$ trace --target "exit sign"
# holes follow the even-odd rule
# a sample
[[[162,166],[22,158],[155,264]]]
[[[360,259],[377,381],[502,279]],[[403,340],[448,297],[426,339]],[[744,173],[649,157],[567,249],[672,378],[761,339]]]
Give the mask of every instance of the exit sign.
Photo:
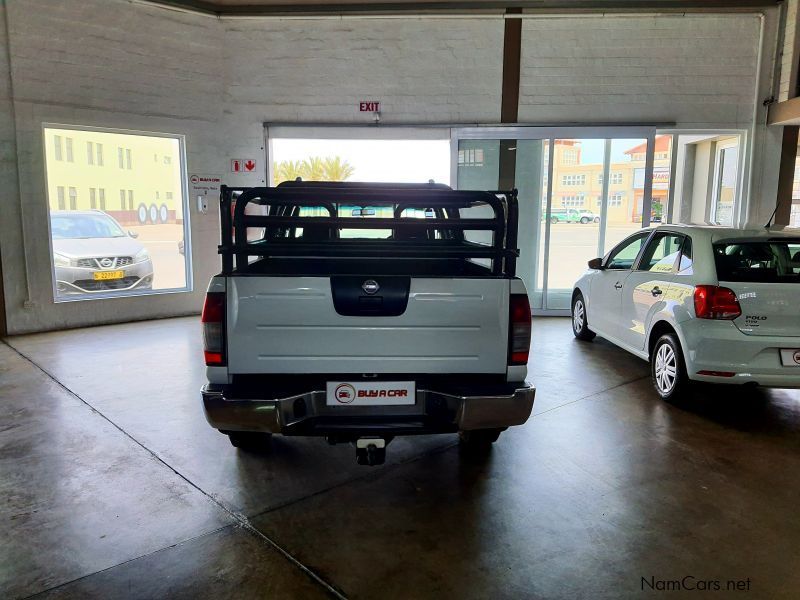
[[[376,101],[361,101],[359,104],[359,112],[380,112],[380,102]]]

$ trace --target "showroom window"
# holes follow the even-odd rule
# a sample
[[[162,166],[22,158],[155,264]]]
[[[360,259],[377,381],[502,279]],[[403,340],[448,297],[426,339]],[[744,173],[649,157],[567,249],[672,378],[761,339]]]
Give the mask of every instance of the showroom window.
[[[718,225],[733,226],[733,210],[736,187],[736,182],[738,158],[738,145],[729,145],[718,148],[716,158],[716,170],[714,192],[711,208],[711,222]]]
[[[55,301],[65,301],[190,290],[191,286],[190,249],[185,246],[188,241],[187,204],[183,140],[182,136],[61,126],[45,126],[43,131],[50,216],[51,250]],[[151,153],[170,158],[162,163],[138,165],[133,159],[136,154],[147,156]],[[106,167],[103,158],[103,147],[117,148],[117,164]],[[73,143],[86,150],[86,160],[71,161]],[[67,161],[75,164],[66,165],[58,158],[62,139]],[[109,207],[106,202],[106,191],[109,187],[113,196]],[[119,190],[119,202],[113,199],[115,189]]]
[[[670,205],[665,215],[669,222],[727,226],[739,226],[743,218],[740,214],[744,165],[745,132],[735,131],[677,131],[657,137],[670,140],[670,150],[671,166],[668,160],[656,161],[653,177],[653,206]]]

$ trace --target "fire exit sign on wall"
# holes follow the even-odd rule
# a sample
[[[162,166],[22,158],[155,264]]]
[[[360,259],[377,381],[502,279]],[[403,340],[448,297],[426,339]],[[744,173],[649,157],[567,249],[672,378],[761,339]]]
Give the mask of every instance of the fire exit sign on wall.
[[[359,104],[359,112],[380,112],[380,102],[376,101],[361,101]]]

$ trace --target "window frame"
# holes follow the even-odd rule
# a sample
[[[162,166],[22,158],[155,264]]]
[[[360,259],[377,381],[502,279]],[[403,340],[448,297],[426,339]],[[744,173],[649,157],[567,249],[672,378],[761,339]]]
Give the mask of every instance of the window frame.
[[[624,239],[611,249],[603,260],[602,265],[604,270],[617,271],[632,271],[637,270],[643,251],[647,246],[651,237],[653,236],[655,230],[642,229]],[[630,267],[625,269],[608,267],[610,263],[619,251],[620,251],[636,238],[641,238],[644,240]]]
[[[636,260],[633,271],[649,273],[656,273],[660,275],[675,275],[678,271],[678,267],[686,241],[686,235],[677,231],[665,230],[654,230],[650,236]],[[642,268],[642,261],[651,245],[668,236],[673,236],[680,239],[678,246],[677,255],[669,272],[660,272]]]
[[[712,225],[722,227],[735,227],[737,205],[739,201],[738,194],[738,184],[741,148],[739,142],[726,141],[716,144],[713,158],[714,162],[710,174],[713,179],[711,197],[709,201],[708,212],[708,220]],[[726,224],[718,223],[718,213],[720,201],[723,189],[723,184],[724,170],[726,166],[726,153],[732,150],[736,150],[735,165],[735,175],[736,181],[733,188],[733,201],[731,205],[731,222]]]
[[[694,275],[694,251],[692,237],[688,234],[684,234],[684,239],[680,249],[675,271],[675,275],[680,276],[690,276]],[[683,261],[684,256],[686,252],[687,246],[690,252],[690,265],[685,269],[681,269],[680,267]]]
[[[90,300],[105,300],[117,298],[145,297],[169,294],[190,293],[194,291],[192,252],[191,220],[192,214],[189,190],[186,151],[186,137],[183,133],[160,132],[46,122],[41,124],[42,168],[46,191],[44,200],[47,211],[47,241],[49,252],[53,303],[80,302]],[[50,192],[46,148],[46,133],[49,129],[78,131],[83,133],[92,132],[148,137],[167,138],[177,141],[177,151],[179,187],[176,191],[181,195],[183,218],[182,228],[184,247],[184,286],[175,288],[140,290],[126,290],[79,294],[73,296],[58,296],[52,234],[50,222]],[[65,186],[65,205],[69,202],[69,186]],[[129,202],[133,190],[126,190]],[[65,136],[63,139],[73,140]],[[95,149],[99,145],[95,141]]]

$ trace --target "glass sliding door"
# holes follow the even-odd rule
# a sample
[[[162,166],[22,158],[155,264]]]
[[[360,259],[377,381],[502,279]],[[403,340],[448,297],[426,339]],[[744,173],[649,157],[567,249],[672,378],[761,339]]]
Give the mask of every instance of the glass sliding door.
[[[569,310],[573,285],[586,269],[588,260],[604,254],[617,243],[650,221],[659,222],[667,201],[669,174],[669,135],[658,144],[653,128],[538,128],[510,127],[491,129],[484,134],[480,129],[456,132],[454,148],[458,158],[456,184],[459,189],[518,189],[520,206],[519,258],[517,273],[526,283],[534,312],[564,314]],[[664,171],[661,184],[653,180],[656,167]],[[654,150],[667,145],[654,155]]]
[[[647,139],[618,139],[609,140],[610,150],[608,194],[606,198],[607,206],[604,241],[598,256],[602,256],[626,237],[642,227],[645,191],[646,171]],[[653,176],[650,222],[658,222],[662,213],[668,189],[663,183],[656,184],[656,168],[660,177],[664,177],[661,169],[668,168],[669,158],[657,160],[658,165],[653,168]]]
[[[547,309],[569,309],[574,283],[586,269],[587,262],[598,255],[598,247],[600,238],[605,158],[605,139],[554,139],[552,157],[550,201],[544,216],[549,233],[545,250],[547,257],[545,279]]]
[[[539,237],[543,191],[546,179],[546,141],[538,139],[463,139],[458,141],[457,152],[457,188],[466,190],[518,189],[519,213],[519,233],[519,246],[521,251],[517,266],[517,273],[525,282],[528,289],[532,308],[543,309],[542,286],[535,283],[541,280],[542,261],[538,260],[536,244]]]

